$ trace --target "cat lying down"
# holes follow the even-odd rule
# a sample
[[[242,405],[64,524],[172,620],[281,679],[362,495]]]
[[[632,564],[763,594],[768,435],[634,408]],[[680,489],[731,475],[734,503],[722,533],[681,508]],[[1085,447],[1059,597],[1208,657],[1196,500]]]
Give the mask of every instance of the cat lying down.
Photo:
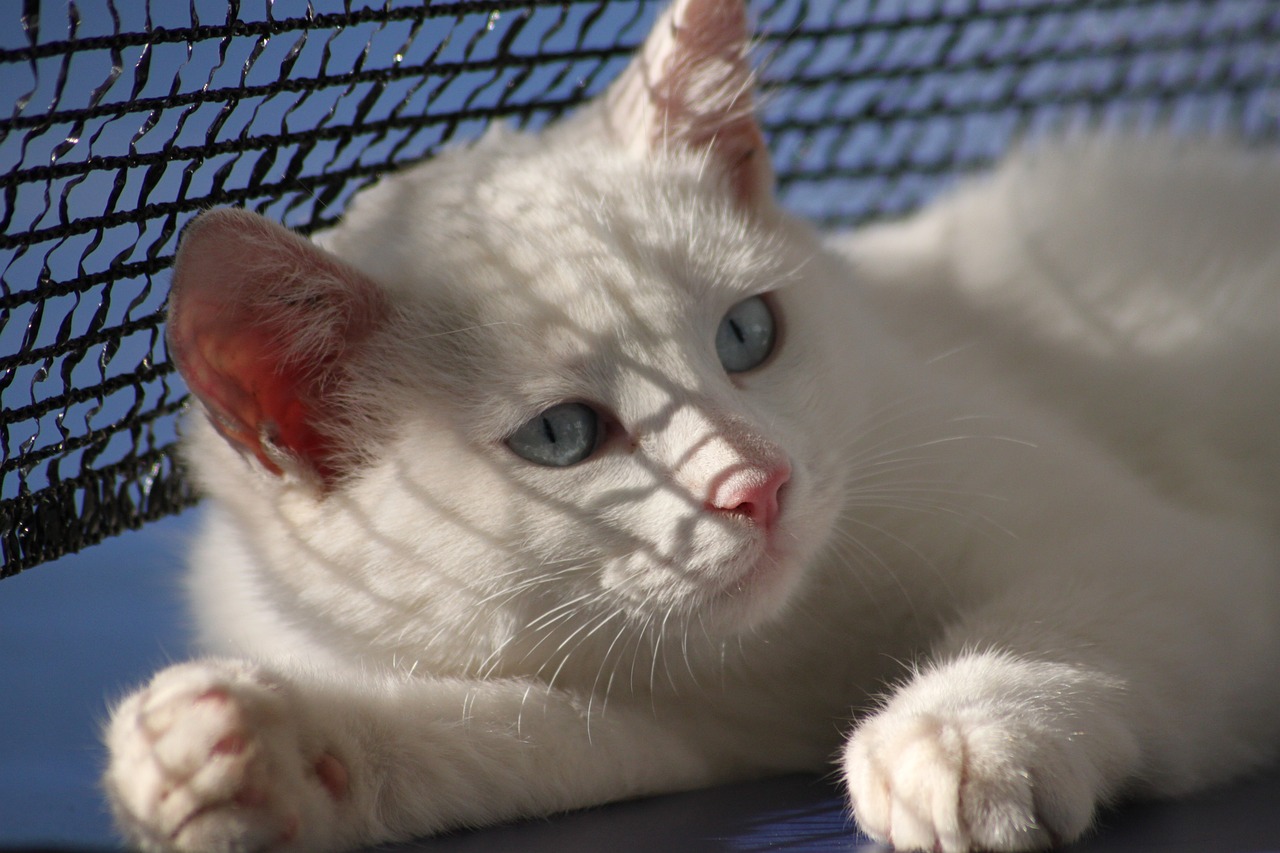
[[[824,237],[775,206],[769,157],[753,114],[745,12],[736,0],[677,0],[614,86],[574,116],[535,135],[496,131],[363,191],[342,224],[310,242],[247,211],[212,210],[188,227],[176,262],[168,328],[170,351],[204,412],[186,423],[186,459],[213,506],[192,559],[191,594],[208,657],[171,667],[116,707],[107,731],[109,799],[125,837],[145,851],[339,850],[649,794],[839,764],[860,827],[903,850],[1034,850],[1079,837],[1101,806],[1127,795],[1180,795],[1261,765],[1280,746],[1280,249],[1280,168],[1272,157],[1223,144],[1092,140],[1025,152],[905,221]]]

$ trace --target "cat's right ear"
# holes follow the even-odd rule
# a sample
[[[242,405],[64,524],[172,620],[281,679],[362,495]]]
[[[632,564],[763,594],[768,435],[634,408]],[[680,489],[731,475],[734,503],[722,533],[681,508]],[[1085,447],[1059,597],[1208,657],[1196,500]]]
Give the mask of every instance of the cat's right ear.
[[[743,0],[676,0],[660,15],[646,41],[631,62],[600,100],[605,126],[613,141],[639,156],[652,157],[677,149],[705,156],[710,167],[723,177],[737,202],[750,210],[768,209],[773,199],[773,171],[754,105],[755,76],[749,60],[751,33]]]
[[[344,367],[358,347],[387,315],[385,300],[377,285],[357,270],[293,232],[254,213],[237,209],[220,209],[200,215],[185,229],[176,258],[168,311],[167,339],[170,355],[217,430],[232,446],[256,459],[272,474],[294,473],[324,490],[346,473],[343,437],[351,431],[353,416],[343,403]]]

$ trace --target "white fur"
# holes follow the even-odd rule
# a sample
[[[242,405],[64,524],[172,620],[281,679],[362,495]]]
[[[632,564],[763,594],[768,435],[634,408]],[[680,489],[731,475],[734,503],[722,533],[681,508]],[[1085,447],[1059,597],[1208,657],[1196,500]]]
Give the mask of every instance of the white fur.
[[[276,476],[232,449],[202,419],[189,423],[188,459],[215,505],[193,562],[192,595],[205,646],[223,656],[170,669],[113,715],[107,787],[124,831],[146,850],[336,849],[779,771],[822,769],[837,752],[861,826],[905,849],[1027,849],[1079,836],[1100,806],[1125,793],[1181,794],[1269,761],[1280,737],[1280,551],[1277,547],[1280,326],[1280,165],[1224,144],[1094,140],[1023,154],[908,220],[826,240],[763,205],[745,211],[703,151],[674,149],[642,157],[608,139],[592,111],[534,137],[502,132],[373,186],[319,243],[380,284],[394,310],[360,357],[364,380],[345,396],[392,425],[389,437],[346,436],[366,462],[327,492],[306,477]],[[528,418],[560,400],[593,401],[615,421],[608,442],[589,462],[559,470],[523,463],[501,441]],[[711,345],[719,318],[743,296],[770,292],[784,328],[776,357],[756,372],[726,377]],[[704,508],[719,483],[781,459],[792,465],[772,551],[755,525]],[[314,771],[326,761],[341,766],[350,784],[334,793]],[[230,732],[252,747],[229,757],[212,748]]]

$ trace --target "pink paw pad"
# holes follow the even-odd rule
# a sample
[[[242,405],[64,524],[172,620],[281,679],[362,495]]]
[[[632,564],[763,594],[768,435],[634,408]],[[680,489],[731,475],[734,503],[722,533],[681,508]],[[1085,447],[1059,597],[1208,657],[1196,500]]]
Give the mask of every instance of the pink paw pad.
[[[326,753],[321,755],[314,765],[314,771],[323,786],[334,800],[342,799],[348,792],[348,774],[344,765],[332,755]]]

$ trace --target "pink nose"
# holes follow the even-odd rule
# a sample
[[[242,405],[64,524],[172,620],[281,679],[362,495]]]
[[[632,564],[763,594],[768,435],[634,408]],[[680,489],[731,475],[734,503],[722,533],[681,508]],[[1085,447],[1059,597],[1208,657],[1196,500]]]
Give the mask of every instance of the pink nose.
[[[770,530],[775,524],[780,513],[780,489],[790,479],[791,471],[789,466],[784,465],[770,471],[758,471],[757,476],[735,478],[721,487],[713,500],[708,503],[708,508],[746,516],[763,529]]]

